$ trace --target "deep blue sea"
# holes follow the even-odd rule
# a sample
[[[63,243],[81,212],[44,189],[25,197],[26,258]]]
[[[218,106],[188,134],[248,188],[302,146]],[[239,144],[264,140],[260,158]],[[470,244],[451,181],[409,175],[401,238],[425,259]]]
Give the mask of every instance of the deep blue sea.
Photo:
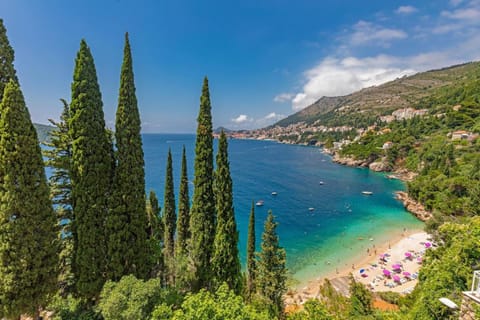
[[[356,258],[365,254],[367,246],[383,243],[394,235],[399,235],[406,229],[421,229],[424,225],[403,209],[402,204],[394,199],[394,191],[403,190],[404,186],[401,181],[388,179],[382,174],[359,168],[346,167],[331,162],[330,157],[322,153],[320,148],[280,144],[272,141],[241,140],[231,139],[229,143],[230,167],[233,181],[235,214],[240,235],[239,247],[243,264],[245,259],[248,219],[252,201],[264,200],[264,207],[255,207],[256,219],[257,249],[259,248],[263,226],[268,210],[272,210],[278,223],[278,232],[281,244],[287,251],[287,265],[295,280],[301,284],[310,279],[331,273],[338,267],[347,266]],[[176,196],[178,193],[182,148],[184,144],[187,151],[189,180],[193,182],[193,171],[195,136],[187,134],[144,134],[143,139],[146,169],[146,182],[147,192],[152,189],[156,191],[161,203],[163,203],[164,178],[168,148],[172,150]],[[365,196],[361,192],[366,190],[374,193],[370,196]],[[190,183],[190,195],[193,191],[193,183]],[[277,192],[277,196],[272,196],[271,192]]]

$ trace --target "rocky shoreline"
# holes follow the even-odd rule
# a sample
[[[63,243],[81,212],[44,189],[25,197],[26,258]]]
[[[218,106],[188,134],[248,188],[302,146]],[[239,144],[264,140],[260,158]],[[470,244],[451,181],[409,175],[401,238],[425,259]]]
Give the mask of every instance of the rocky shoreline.
[[[428,220],[432,217],[432,213],[426,210],[423,205],[419,203],[415,200],[410,197],[407,192],[402,191],[398,191],[397,193],[396,191],[396,198],[401,201],[404,205],[405,209],[411,213],[420,220],[424,222]]]

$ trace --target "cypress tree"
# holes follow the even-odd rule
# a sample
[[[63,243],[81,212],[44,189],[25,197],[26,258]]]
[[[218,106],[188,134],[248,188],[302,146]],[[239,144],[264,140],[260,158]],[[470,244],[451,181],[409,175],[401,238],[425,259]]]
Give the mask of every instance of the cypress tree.
[[[68,131],[69,107],[68,103],[62,98],[63,110],[60,117],[60,121],[48,120],[52,125],[57,128],[50,133],[51,140],[45,143],[49,148],[44,151],[44,156],[47,158],[46,165],[52,169],[52,173],[49,179],[50,193],[52,201],[54,205],[57,216],[57,220],[60,227],[58,236],[60,241],[59,282],[61,293],[65,294],[71,291],[74,283],[74,277],[71,269],[73,249],[73,242],[71,226],[73,222],[72,200],[71,197],[72,187],[70,175],[72,154],[71,147],[71,140]]]
[[[197,131],[195,153],[194,178],[194,190],[190,221],[191,240],[190,241],[190,257],[193,262],[193,289],[196,290],[211,286],[211,279],[210,262],[212,253],[215,227],[215,203],[213,189],[213,144],[212,127],[211,106],[208,82],[206,76],[203,83],[202,94],[200,100],[200,109],[197,121],[198,122]]]
[[[187,166],[186,153],[185,146],[183,146],[182,160],[181,167],[181,177],[179,193],[179,205],[177,223],[176,246],[176,254],[177,256],[186,254],[187,248],[187,242],[190,237],[189,222],[190,217],[189,216],[190,207]]]
[[[252,200],[252,204],[250,213],[248,229],[247,250],[247,258],[246,256],[247,264],[247,297],[250,298],[256,291],[256,267],[255,250],[256,246],[255,227],[255,217],[254,204]]]
[[[37,315],[40,307],[44,306],[48,296],[56,290],[58,252],[56,219],[49,196],[49,190],[46,179],[41,151],[36,133],[19,86],[12,78],[5,87],[3,99],[0,105],[0,290],[0,317],[15,318],[22,314]]]
[[[274,221],[274,217],[270,209],[264,228],[262,238],[261,251],[258,255],[259,257],[257,265],[257,285],[259,293],[269,302],[269,308],[272,315],[282,317],[283,313],[283,296],[286,292],[286,269],[285,265],[286,261],[286,254],[284,249],[279,246],[279,238],[276,232],[276,228],[278,224]]]
[[[116,164],[113,181],[112,195],[110,201],[110,211],[107,221],[107,251],[108,261],[107,272],[111,280],[118,281],[123,275],[132,274],[139,278],[146,279],[148,272],[148,251],[146,230],[148,225],[148,220],[146,210],[145,187],[144,158],[141,134],[141,124],[135,90],[131,51],[127,32],[125,36],[124,56],[121,71],[118,105],[116,116],[115,132],[116,150]]]
[[[238,233],[234,213],[233,200],[232,181],[230,173],[228,155],[228,145],[225,133],[222,130],[219,140],[216,161],[216,168],[214,186],[216,205],[217,222],[214,243],[214,250],[212,258],[212,270],[214,279],[217,286],[225,282],[234,291],[239,295],[241,284],[241,268],[238,253]]]
[[[176,222],[176,214],[174,190],[173,177],[172,159],[171,150],[169,150],[167,159],[167,163],[165,179],[164,206],[163,220],[164,230],[164,244],[165,256],[168,261],[166,262],[168,263],[172,262],[174,255],[174,242]]]
[[[10,44],[6,33],[6,29],[3,22],[3,19],[0,18],[0,102],[1,102],[6,84],[7,84],[11,78],[13,81],[19,83],[16,75],[16,71],[13,64],[14,60],[14,51]]]
[[[97,298],[105,281],[106,248],[105,239],[105,220],[108,213],[107,203],[112,179],[112,161],[111,157],[112,147],[106,130],[100,90],[97,79],[94,61],[86,41],[82,40],[77,54],[72,85],[72,96],[70,108],[69,131],[72,141],[72,199],[74,215],[73,233],[74,237],[74,262],[73,267],[76,278],[76,288],[80,296],[88,299]]]

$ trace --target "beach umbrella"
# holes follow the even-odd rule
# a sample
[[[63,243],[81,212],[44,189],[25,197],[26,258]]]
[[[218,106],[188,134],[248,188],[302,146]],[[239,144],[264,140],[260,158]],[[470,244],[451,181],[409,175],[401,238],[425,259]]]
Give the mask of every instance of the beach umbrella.
[[[423,257],[417,257],[417,261],[420,265],[421,264],[423,259],[421,258]]]
[[[424,246],[427,248],[430,248],[431,247],[431,243],[429,242],[425,242]]]
[[[396,282],[400,282],[400,277],[396,275],[394,277],[393,275],[393,280]]]
[[[369,276],[365,273],[361,274],[361,276],[365,278],[366,277],[367,277]]]
[[[406,272],[401,273],[406,277],[410,277],[412,275],[410,273],[405,271]]]
[[[361,269],[359,270],[360,274],[361,274],[365,272],[365,269]]]
[[[392,267],[392,269],[396,270],[401,269],[402,266],[399,264],[393,264]]]
[[[405,256],[408,258],[411,258],[412,257],[412,253],[410,252],[405,252]]]
[[[383,273],[385,276],[390,276],[391,274],[391,272],[389,270],[385,269],[384,268]]]

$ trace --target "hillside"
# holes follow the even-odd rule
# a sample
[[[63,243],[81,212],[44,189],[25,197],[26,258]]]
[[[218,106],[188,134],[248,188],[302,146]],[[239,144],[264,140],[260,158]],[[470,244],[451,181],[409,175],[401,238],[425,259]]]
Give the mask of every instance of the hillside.
[[[459,85],[464,82],[477,76],[480,62],[473,62],[420,73],[407,77],[403,77],[381,85],[363,89],[359,91],[345,96],[335,97],[323,97],[308,107],[276,123],[271,127],[278,126],[285,127],[302,121],[311,124],[318,120],[320,124],[328,125],[329,120],[332,120],[332,111],[341,107],[348,108],[350,112],[384,114],[396,109],[416,106],[425,98],[436,94],[439,89]]]
[[[50,132],[55,129],[53,126],[35,123],[34,122],[34,126],[37,132],[38,138],[41,143],[44,142],[48,141],[50,138]]]

